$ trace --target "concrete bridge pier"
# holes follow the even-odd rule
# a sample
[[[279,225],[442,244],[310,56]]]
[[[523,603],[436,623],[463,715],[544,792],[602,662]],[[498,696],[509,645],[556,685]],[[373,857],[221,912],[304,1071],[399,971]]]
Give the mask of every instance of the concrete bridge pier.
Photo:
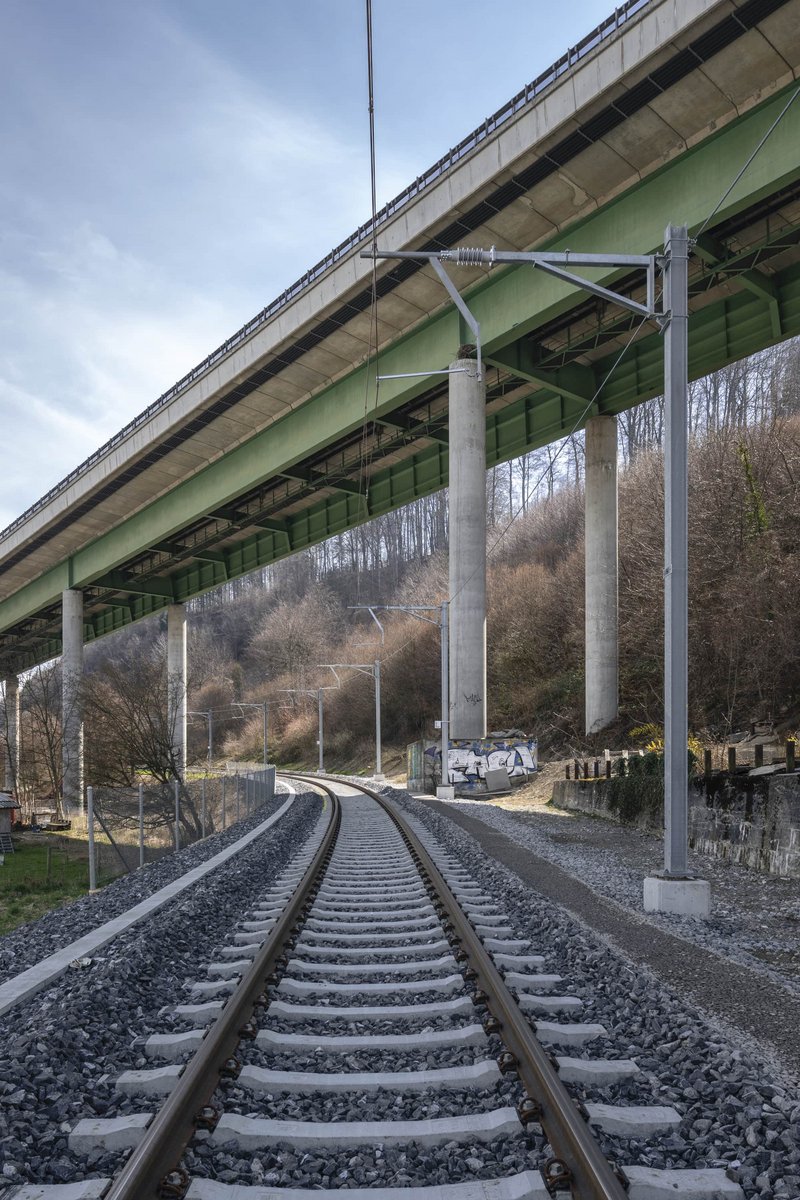
[[[187,756],[187,631],[185,606],[181,604],[169,604],[167,611],[167,640],[168,726],[176,763],[181,777],[185,769]]]
[[[6,792],[17,791],[20,703],[19,683],[17,677],[12,675],[4,679],[5,742],[4,785]]]
[[[449,580],[450,606],[450,738],[469,739],[485,737],[487,726],[486,679],[486,448],[485,384],[477,376],[477,362],[473,359],[459,359],[451,364],[449,380]]]
[[[588,419],[585,429],[585,722],[587,734],[595,733],[613,722],[618,714],[618,497],[617,474],[617,420],[615,416],[601,415]]]
[[[82,690],[83,676],[83,595],[80,590],[68,589],[62,593],[62,799],[66,816],[77,810],[83,814],[84,786]]]

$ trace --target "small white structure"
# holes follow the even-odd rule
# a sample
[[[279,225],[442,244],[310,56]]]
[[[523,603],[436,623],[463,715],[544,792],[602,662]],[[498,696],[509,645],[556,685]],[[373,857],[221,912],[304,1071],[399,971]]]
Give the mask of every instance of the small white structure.
[[[0,834],[10,834],[13,815],[19,806],[9,793],[0,792]]]
[[[11,838],[11,827],[15,812],[19,807],[18,803],[7,793],[0,792],[0,854],[13,852],[14,848]]]

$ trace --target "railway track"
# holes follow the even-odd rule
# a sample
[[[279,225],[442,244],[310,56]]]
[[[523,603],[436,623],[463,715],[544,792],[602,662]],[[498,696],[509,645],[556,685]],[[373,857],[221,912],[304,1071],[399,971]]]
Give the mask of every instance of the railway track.
[[[667,1195],[705,1200],[734,1200],[744,1194],[721,1170],[656,1170],[606,1160],[592,1130],[642,1138],[674,1129],[680,1117],[670,1106],[575,1102],[569,1083],[611,1088],[638,1073],[634,1060],[592,1057],[592,1043],[604,1033],[602,1026],[581,1020],[581,1004],[526,939],[518,937],[501,904],[441,845],[425,838],[386,800],[371,791],[292,776],[326,794],[326,810],[283,869],[271,877],[188,988],[188,995],[163,1014],[164,1029],[139,1040],[142,1065],[118,1072],[108,1113],[70,1123],[67,1138],[75,1174],[63,1185],[29,1185],[7,1190],[8,1200],[140,1200],[163,1196],[202,1200],[301,1200],[335,1192],[372,1200],[519,1200],[559,1195],[585,1200],[658,1200]]]

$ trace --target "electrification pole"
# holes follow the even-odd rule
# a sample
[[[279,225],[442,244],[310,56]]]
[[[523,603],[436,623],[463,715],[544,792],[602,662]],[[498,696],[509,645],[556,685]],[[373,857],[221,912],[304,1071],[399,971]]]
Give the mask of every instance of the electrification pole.
[[[236,702],[236,707],[243,708],[247,707],[259,709],[262,713],[263,762],[263,770],[266,772],[268,765],[268,719],[269,701],[261,702]]]
[[[318,708],[318,744],[319,748],[318,761],[318,774],[324,773],[323,725],[323,692],[327,690],[335,690],[337,689],[320,687],[316,689],[280,689],[287,694],[299,694],[311,696],[317,698]]]
[[[362,664],[345,663],[329,664],[318,664],[331,670],[337,680],[337,686],[342,686],[336,671],[346,669],[353,670],[361,674],[372,676],[375,682],[375,730],[376,752],[376,765],[375,778],[383,781],[382,764],[381,725],[381,662],[377,658],[374,663]]]
[[[210,768],[213,755],[213,710],[205,710],[201,711],[193,710],[187,710],[187,716],[198,716],[204,718],[207,722],[207,761]]]
[[[355,611],[367,611],[379,627],[383,644],[383,627],[377,617],[376,612],[399,611],[440,628],[441,644],[441,723],[442,745],[442,766],[441,781],[443,786],[449,786],[449,717],[450,713],[449,674],[449,601],[445,600],[438,605],[391,605],[377,604],[348,606]],[[425,616],[425,613],[437,613],[436,617]]]
[[[689,239],[686,226],[669,226],[666,231],[663,256],[539,251],[521,252],[471,247],[431,251],[382,251],[375,246],[361,252],[362,259],[411,259],[430,263],[476,338],[477,376],[482,377],[482,354],[480,324],[443,268],[445,262],[464,267],[530,266],[633,313],[645,320],[655,321],[664,334],[664,368],[667,427],[665,470],[665,871],[644,880],[644,908],[704,916],[710,909],[709,883],[687,876],[688,809],[687,702],[688,661],[687,576],[688,553],[687,506],[688,270]],[[603,268],[609,271],[642,271],[645,278],[644,303],[575,272],[580,268]],[[402,376],[378,376],[382,379],[437,374],[456,374],[465,367],[458,362],[452,368],[410,372]],[[659,309],[656,304],[656,271],[660,269],[663,277],[663,302]],[[586,407],[586,414],[596,404],[600,388]],[[443,727],[443,765],[445,739]]]

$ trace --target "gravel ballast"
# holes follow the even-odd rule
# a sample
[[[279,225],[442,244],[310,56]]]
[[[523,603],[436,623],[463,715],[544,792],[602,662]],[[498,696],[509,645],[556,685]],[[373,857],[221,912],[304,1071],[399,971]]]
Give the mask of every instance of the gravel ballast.
[[[74,1179],[77,1162],[66,1146],[68,1133],[80,1119],[112,1116],[151,1109],[153,1102],[116,1094],[113,1086],[121,1070],[153,1067],[143,1048],[147,1036],[180,1024],[173,1015],[175,1005],[189,999],[188,985],[205,975],[205,963],[212,961],[233,925],[271,885],[318,827],[321,805],[319,795],[301,795],[275,825],[233,859],[110,944],[88,964],[63,976],[56,986],[6,1014],[0,1056],[0,1157],[4,1183],[33,1182],[58,1183]],[[90,1177],[111,1174],[119,1159],[98,1150],[88,1154],[79,1169]],[[218,837],[233,839],[264,818],[263,813]],[[63,924],[61,941],[71,937],[75,927],[69,913]],[[187,866],[195,865],[196,846],[175,857],[192,856]],[[54,928],[50,925],[46,950],[51,950]],[[208,854],[225,846],[216,838]],[[138,887],[129,898],[130,905],[138,900]]]
[[[234,1081],[226,1086],[225,1114],[252,1120],[299,1122],[304,1137],[309,1122],[319,1122],[324,1130],[330,1122],[385,1123],[385,1136],[364,1132],[364,1146],[351,1147],[331,1134],[324,1147],[301,1150],[287,1143],[265,1145],[261,1151],[244,1153],[233,1143],[213,1146],[196,1138],[185,1160],[191,1174],[230,1183],[292,1187],[425,1186],[478,1179],[497,1179],[541,1163],[544,1139],[540,1131],[522,1128],[513,1117],[516,1132],[484,1140],[486,1136],[448,1134],[444,1144],[413,1144],[393,1145],[396,1123],[452,1120],[456,1127],[478,1118],[482,1126],[503,1111],[512,1113],[522,1094],[514,1076],[501,1078],[493,1088],[450,1087],[399,1092],[389,1089],[351,1094],[314,1091],[286,1094],[277,1089],[255,1094]],[[449,1016],[435,1012],[416,1017],[381,1019],[380,1009],[368,1019],[358,1018],[359,1007],[372,1007],[373,995],[349,998],[347,1017],[325,1017],[330,1004],[318,996],[302,1006],[306,1017],[288,1020],[267,1009],[264,1020],[271,1031],[315,1037],[364,1035],[376,1039],[373,1049],[344,1054],[339,1050],[318,1047],[290,1057],[280,1045],[274,1049],[258,1039],[241,1050],[246,1063],[272,1068],[327,1073],[357,1070],[415,1071],[495,1059],[502,1049],[499,1039],[482,1035],[480,1008]],[[385,840],[392,825],[371,801],[349,801],[344,802],[342,835],[330,868],[335,873],[342,862],[356,862],[348,871],[355,895],[364,872],[358,863],[359,847],[369,840],[364,828],[374,831],[376,841]],[[480,1039],[474,1045],[433,1049],[431,1039],[437,1033],[465,1027],[476,1028]],[[354,962],[335,941],[323,951],[336,973],[336,961]],[[388,859],[406,861],[408,854],[395,834],[390,840],[400,845],[386,852]],[[392,960],[413,962],[417,958],[399,949],[390,951]],[[406,1005],[415,1001],[412,995],[388,992],[385,996]],[[368,977],[395,983],[398,977],[379,970]],[[424,976],[424,959],[417,970],[401,975],[403,981]],[[408,1036],[409,1046],[393,1047],[390,1038]],[[394,900],[390,889],[383,902],[391,913]],[[292,959],[286,972],[296,977],[300,972]],[[220,1129],[212,1139],[217,1144],[223,1135]],[[360,969],[371,970],[368,956]],[[419,997],[427,1003],[431,998],[427,992]],[[376,903],[365,897],[361,906]],[[377,951],[378,964],[386,956]]]
[[[604,1102],[673,1105],[682,1118],[679,1130],[644,1141],[599,1135],[604,1151],[618,1162],[663,1168],[725,1167],[742,1186],[746,1196],[792,1200],[800,1194],[800,1095],[792,1085],[768,1079],[762,1062],[713,1026],[692,1004],[662,985],[648,970],[621,956],[563,908],[557,907],[488,854],[486,848],[449,818],[451,807],[414,800],[408,794],[388,788],[386,792],[413,819],[421,833],[438,838],[438,848],[460,859],[486,891],[498,899],[518,934],[529,937],[534,951],[546,955],[547,969],[564,976],[564,990],[585,1000],[580,1020],[602,1023],[608,1035],[591,1043],[586,1053],[592,1057],[633,1058],[642,1070],[639,1078],[601,1090]],[[600,1091],[575,1090],[588,1100],[600,1098]],[[521,840],[518,822],[513,824],[515,840]]]
[[[764,1067],[640,966],[615,952],[569,912],[538,893],[443,812],[397,791],[386,790],[427,841],[434,857],[452,856],[502,912],[510,936],[546,960],[542,970],[560,977],[558,994],[581,998],[582,1011],[554,1019],[601,1024],[606,1031],[575,1055],[636,1061],[640,1074],[606,1086],[571,1085],[572,1094],[590,1104],[675,1108],[681,1125],[646,1140],[599,1134],[602,1149],[617,1162],[659,1168],[727,1168],[750,1199],[789,1200],[800,1195],[800,1099],[794,1090],[764,1078]],[[5,1182],[61,1182],[74,1178],[76,1162],[87,1176],[112,1176],[120,1165],[120,1155],[97,1148],[78,1158],[68,1150],[67,1136],[78,1120],[153,1110],[157,1102],[114,1092],[119,1070],[154,1067],[143,1048],[147,1036],[186,1028],[173,1010],[233,937],[233,925],[282,875],[291,856],[319,830],[320,798],[303,796],[265,838],[144,923],[110,945],[95,961],[12,1015],[7,1043],[0,1050],[0,1152]],[[184,1159],[191,1174],[223,1182],[299,1188],[407,1187],[496,1178],[541,1166],[549,1151],[536,1124],[488,1142],[463,1138],[437,1145],[342,1145],[304,1151],[282,1142],[249,1152],[199,1133]],[[322,1072],[431,1069],[496,1057],[502,1047],[494,1035],[479,1046],[440,1049],[425,1044],[425,1032],[461,1026],[474,1018],[435,1015],[424,1020],[280,1020],[263,1009],[259,1024],[288,1033],[379,1035],[375,1049],[345,1053],[308,1048],[297,1056],[252,1040],[241,1045],[242,1060],[268,1068]],[[223,1086],[225,1112],[248,1119],[268,1117],[273,1121],[428,1121],[514,1106],[521,1096],[516,1078],[508,1075],[496,1087],[476,1092],[462,1085],[407,1093],[252,1093],[233,1080]],[[419,1046],[395,1052],[379,1042],[382,1035],[406,1032],[419,1039]],[[336,940],[328,948],[335,978],[351,959]],[[368,979],[398,982],[381,969]],[[411,997],[389,991],[384,996],[405,1004]]]
[[[95,893],[70,902],[0,937],[0,983],[20,973],[67,944],[76,940],[105,922],[123,913],[235,842],[270,816],[287,800],[289,793],[279,786],[273,800],[259,807],[253,815],[204,840],[118,878]]]
[[[696,920],[663,913],[644,913],[641,881],[663,852],[663,843],[652,835],[591,818],[547,810],[510,812],[491,804],[465,803],[442,805],[429,800],[430,807],[478,838],[485,852],[514,871],[527,884],[562,905],[635,962],[647,964],[660,979],[708,1013],[740,1046],[765,1059],[774,1075],[796,1085],[800,1077],[800,1001],[792,965],[800,955],[800,933],[793,896],[800,896],[800,882],[752,872],[735,864],[690,855],[690,869],[712,880],[712,913],[710,919]]]
[[[737,863],[689,850],[689,872],[710,882],[712,897],[711,917],[701,921],[668,913],[644,913],[642,878],[662,868],[663,838],[650,832],[583,814],[540,805],[519,809],[483,801],[460,800],[447,805],[448,809],[478,820],[561,869],[656,928],[751,968],[790,994],[800,999],[800,879],[784,878],[753,870]]]

